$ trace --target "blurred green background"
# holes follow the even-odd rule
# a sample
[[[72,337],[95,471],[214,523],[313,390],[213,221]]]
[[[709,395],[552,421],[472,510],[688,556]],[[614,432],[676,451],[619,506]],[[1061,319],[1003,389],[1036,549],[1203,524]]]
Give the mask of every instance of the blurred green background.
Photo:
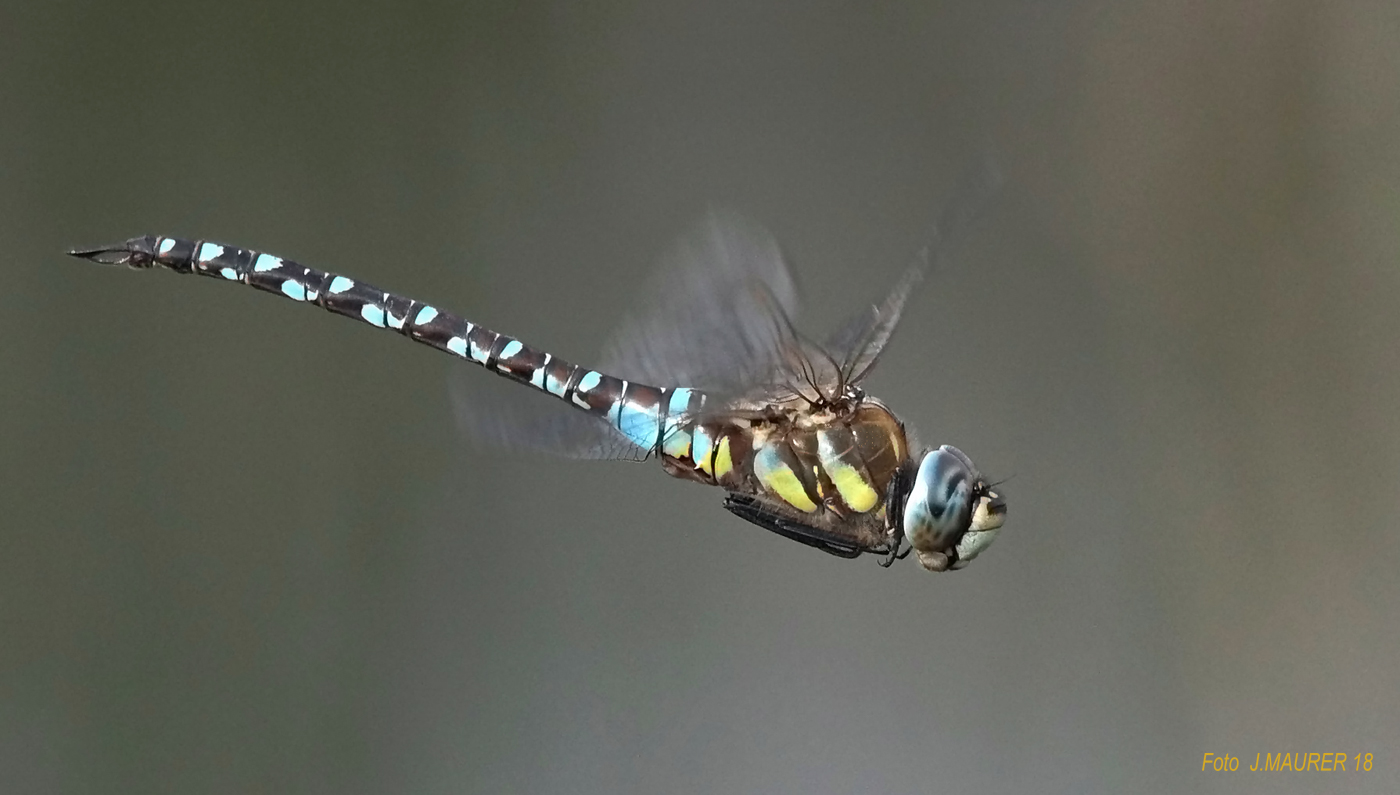
[[[1392,792],[1400,788],[1400,539],[1400,239],[1400,7],[1393,3],[518,3],[32,2],[0,4],[0,545],[0,789],[7,793],[481,792],[485,793]],[[952,261],[916,297],[871,386],[931,443],[955,443],[1007,487],[1011,516],[999,543],[964,573],[834,560],[744,524],[720,509],[720,493],[667,478],[657,467],[556,461],[480,448],[457,434],[446,386],[452,361],[421,346],[255,292],[167,274],[102,269],[63,257],[64,249],[150,233],[208,238],[265,250],[437,303],[576,361],[589,362],[671,242],[712,205],[734,207],[772,228],[796,264],[814,328],[880,295],[909,260],[960,175],[986,150],[1000,154],[1008,183]],[[1372,772],[1248,774],[1255,752],[1375,753]],[[1204,752],[1241,757],[1239,773],[1200,773]]]

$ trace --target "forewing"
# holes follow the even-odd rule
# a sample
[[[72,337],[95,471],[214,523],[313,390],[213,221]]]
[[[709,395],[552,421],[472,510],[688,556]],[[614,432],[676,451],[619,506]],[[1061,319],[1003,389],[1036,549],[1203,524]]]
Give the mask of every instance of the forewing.
[[[926,265],[922,261],[909,269],[884,299],[852,317],[825,342],[824,347],[839,364],[839,370],[844,384],[857,385],[874,366],[898,324],[908,296],[925,275]]]
[[[993,158],[985,157],[963,177],[951,200],[944,207],[914,265],[909,268],[884,299],[852,317],[824,342],[823,347],[839,365],[840,381],[848,385],[856,385],[871,371],[894,332],[908,297],[930,268],[949,256],[972,222],[985,208],[1005,180]]]

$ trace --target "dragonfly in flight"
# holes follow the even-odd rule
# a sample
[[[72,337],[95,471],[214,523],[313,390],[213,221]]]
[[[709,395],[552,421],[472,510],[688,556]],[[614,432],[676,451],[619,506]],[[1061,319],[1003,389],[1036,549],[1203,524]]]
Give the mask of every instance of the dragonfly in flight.
[[[894,331],[911,288],[921,279],[924,262],[911,269],[882,301],[859,313],[820,343],[795,331],[797,298],[793,280],[778,247],[764,230],[734,217],[714,215],[685,242],[657,279],[643,313],[626,320],[597,369],[580,366],[430,304],[266,253],[207,241],[153,235],[68,253],[84,260],[139,269],[158,267],[247,285],[394,332],[559,399],[575,411],[534,414],[510,405],[468,409],[465,416],[478,432],[496,441],[588,458],[657,460],[669,475],[724,489],[724,508],[761,528],[840,557],[877,554],[885,567],[913,552],[926,570],[963,569],[993,542],[1006,517],[1005,501],[962,451],[948,445],[923,450],[897,415],[861,388]]]

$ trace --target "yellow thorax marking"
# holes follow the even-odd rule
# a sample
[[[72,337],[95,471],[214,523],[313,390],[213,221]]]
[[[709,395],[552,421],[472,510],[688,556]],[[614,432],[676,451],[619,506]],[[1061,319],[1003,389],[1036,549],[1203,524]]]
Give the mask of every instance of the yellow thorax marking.
[[[721,440],[717,450],[714,456],[714,477],[718,479],[722,478],[732,470],[732,462],[731,458],[729,437],[726,435]]]
[[[873,509],[879,501],[879,496],[860,471],[843,460],[835,450],[826,432],[818,432],[818,450],[821,462],[833,484],[843,500],[853,511],[864,513]]]
[[[878,501],[878,495],[855,468],[842,462],[836,467],[828,466],[829,476],[842,498],[851,509],[859,513],[864,513],[873,509]]]
[[[800,480],[791,468],[781,459],[773,448],[767,446],[754,459],[754,473],[765,486],[782,499],[794,507],[804,512],[810,513],[817,511],[817,506],[808,495]]]
[[[708,433],[702,425],[696,424],[694,431],[694,446],[693,457],[699,469],[707,474],[712,474],[713,445]]]

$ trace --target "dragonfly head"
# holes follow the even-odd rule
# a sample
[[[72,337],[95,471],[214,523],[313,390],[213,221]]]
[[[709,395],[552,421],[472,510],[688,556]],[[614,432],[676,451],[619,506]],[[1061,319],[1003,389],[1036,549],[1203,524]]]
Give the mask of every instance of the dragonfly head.
[[[920,464],[903,512],[903,530],[921,564],[931,572],[962,568],[991,544],[1005,519],[1006,505],[1002,497],[987,484],[967,456],[956,448],[945,445],[926,454]]]

